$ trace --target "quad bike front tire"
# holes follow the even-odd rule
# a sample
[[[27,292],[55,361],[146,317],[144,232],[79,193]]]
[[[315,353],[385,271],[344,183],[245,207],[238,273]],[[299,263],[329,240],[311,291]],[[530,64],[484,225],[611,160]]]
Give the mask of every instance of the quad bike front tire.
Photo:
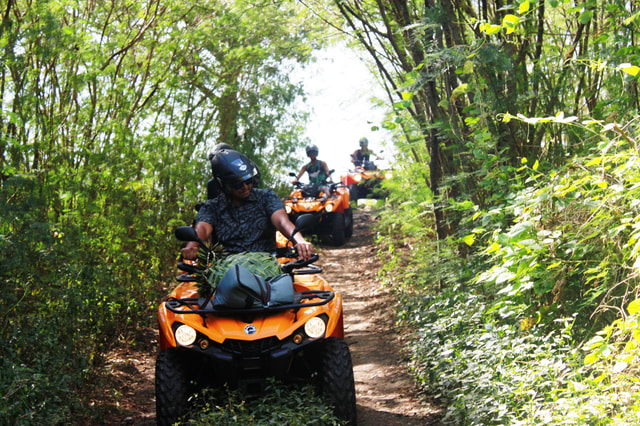
[[[353,229],[354,225],[353,220],[353,212],[351,208],[347,208],[344,212],[345,218],[345,237],[347,238],[351,238],[353,234]]]
[[[345,241],[345,215],[340,212],[334,212],[331,221],[331,233],[332,241],[335,246],[340,246],[344,245]]]
[[[350,200],[357,201],[359,198],[359,189],[357,184],[353,183],[349,185],[348,186]]]
[[[157,424],[162,426],[175,424],[186,411],[190,394],[190,386],[185,359],[179,351],[173,348],[169,348],[160,352],[156,361],[155,383],[156,401],[156,418]]]
[[[357,414],[355,386],[352,361],[348,346],[345,341],[339,338],[331,337],[322,342],[320,354],[320,370],[319,372],[321,393],[331,401],[334,407],[334,413],[340,420],[345,421],[352,425],[357,425]]]

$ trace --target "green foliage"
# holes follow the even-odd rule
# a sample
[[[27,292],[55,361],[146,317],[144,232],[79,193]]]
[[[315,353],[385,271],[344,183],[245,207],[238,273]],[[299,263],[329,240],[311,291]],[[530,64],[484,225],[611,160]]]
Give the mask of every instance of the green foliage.
[[[238,392],[221,389],[206,389],[197,396],[194,406],[190,411],[186,424],[195,424],[238,425],[271,425],[275,424],[292,426],[315,425],[338,425],[342,423],[332,414],[332,407],[315,394],[313,387],[287,386],[275,381],[271,380],[262,395],[254,399],[244,400]]]
[[[201,248],[198,259],[198,264],[201,270],[196,272],[198,292],[201,297],[208,297],[213,294],[218,284],[223,277],[234,265],[238,265],[242,266],[254,274],[266,278],[274,277],[282,273],[279,262],[272,254],[264,252],[244,252],[223,256],[221,252],[222,246],[218,246],[214,248],[210,254]]]
[[[441,398],[447,422],[458,424],[636,424],[639,416],[637,375],[638,361],[638,251],[640,159],[632,128],[592,121],[579,122],[576,118],[560,115],[531,119],[521,116],[517,119],[536,125],[571,126],[573,134],[583,134],[582,156],[568,157],[562,167],[522,157],[520,167],[504,166],[490,171],[482,181],[497,191],[480,205],[461,200],[448,203],[462,216],[455,233],[445,240],[425,241],[434,222],[425,219],[427,209],[419,209],[420,187],[408,192],[406,184],[416,182],[410,174],[400,174],[390,197],[394,204],[381,213],[378,229],[385,266],[381,272],[400,300],[399,321],[414,331],[409,346],[415,376],[426,391]]]
[[[528,306],[526,314],[535,318],[537,322],[551,322],[556,317],[577,314],[577,320],[588,334],[591,326],[600,327],[612,318],[608,307],[623,306],[638,285],[636,272],[638,204],[638,157],[635,145],[629,146],[628,136],[622,132],[623,137],[604,139],[595,146],[588,157],[575,157],[564,168],[545,174],[535,165],[530,168],[525,165],[520,171],[528,176],[530,185],[510,201],[508,208],[514,218],[513,225],[503,231],[492,231],[485,253],[490,256],[495,266],[479,275],[478,280],[488,291],[495,292],[498,302],[495,307],[512,311],[511,304]],[[598,319],[593,322],[592,313],[600,306]]]
[[[1,285],[0,364],[0,423],[63,423],[76,413],[90,410],[77,391],[114,340],[153,322],[153,312],[175,272],[175,256],[179,246],[171,234],[175,226],[192,223],[194,203],[203,200],[210,171],[205,153],[223,137],[264,166],[261,174],[268,185],[282,168],[291,168],[291,158],[281,153],[298,146],[305,113],[289,109],[302,90],[287,77],[294,63],[307,61],[313,48],[320,45],[315,33],[321,26],[296,3],[288,1],[259,6],[247,1],[225,2],[195,1],[188,4],[150,1],[82,2],[17,0],[7,3],[0,22],[0,100],[0,281]]]

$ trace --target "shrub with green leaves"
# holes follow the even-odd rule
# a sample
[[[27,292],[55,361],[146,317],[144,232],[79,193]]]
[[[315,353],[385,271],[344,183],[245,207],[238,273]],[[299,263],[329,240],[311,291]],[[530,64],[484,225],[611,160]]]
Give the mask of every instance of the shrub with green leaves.
[[[579,125],[581,134],[592,135],[585,143],[587,155],[570,158],[560,167],[522,158],[522,167],[500,170],[510,174],[509,184],[492,205],[470,206],[463,199],[450,202],[462,215],[457,234],[445,240],[425,243],[413,235],[424,235],[431,222],[421,218],[411,194],[392,191],[391,198],[398,204],[382,214],[378,229],[385,264],[381,273],[400,299],[399,321],[414,332],[409,344],[414,374],[425,391],[440,398],[445,409],[445,421],[458,424],[638,424],[638,310],[638,282],[640,227],[640,157],[633,137],[617,127],[591,122]],[[566,125],[578,125],[569,117],[545,118]]]
[[[226,389],[205,389],[197,396],[194,406],[187,415],[187,424],[213,424],[222,426],[249,425],[282,425],[295,426],[318,425],[338,425],[342,424],[333,414],[331,405],[317,395],[312,386],[293,386],[285,385],[272,379],[265,388],[261,396],[251,399],[245,400],[239,392]]]

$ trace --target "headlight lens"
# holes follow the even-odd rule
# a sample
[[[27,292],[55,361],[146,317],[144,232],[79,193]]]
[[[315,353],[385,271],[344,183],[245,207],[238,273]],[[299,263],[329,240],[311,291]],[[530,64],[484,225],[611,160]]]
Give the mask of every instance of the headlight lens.
[[[184,346],[188,346],[194,343],[196,339],[196,331],[191,327],[187,325],[183,324],[178,327],[175,332],[175,336],[178,343]]]
[[[334,205],[332,204],[328,204],[325,206],[325,210],[328,212],[332,212],[334,209]]]
[[[323,319],[319,317],[314,317],[305,323],[304,328],[305,333],[311,338],[315,339],[323,336],[326,330],[326,325]]]
[[[289,204],[285,205],[285,210],[287,214],[290,214],[292,212],[292,208]]]
[[[387,179],[391,179],[393,177],[393,173],[391,172],[386,172],[385,177]]]
[[[362,178],[362,176],[360,175],[356,175],[355,174],[354,179],[356,182],[360,182]]]

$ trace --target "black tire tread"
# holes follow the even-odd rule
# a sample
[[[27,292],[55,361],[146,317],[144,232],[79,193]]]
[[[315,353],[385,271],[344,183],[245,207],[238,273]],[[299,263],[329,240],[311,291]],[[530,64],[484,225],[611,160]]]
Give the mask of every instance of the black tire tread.
[[[186,366],[177,350],[170,348],[159,353],[156,361],[155,382],[156,404],[156,421],[158,425],[166,426],[174,424],[185,412],[187,407],[190,390]]]
[[[331,233],[332,241],[335,246],[341,246],[345,244],[345,218],[343,213],[339,212],[336,212],[331,215],[333,215],[331,225]]]
[[[353,425],[357,425],[357,415],[355,386],[352,361],[348,346],[344,340],[337,338],[328,338],[323,344],[321,354],[321,373],[322,381],[321,385],[323,394],[330,399],[334,406],[334,414],[340,419]]]

